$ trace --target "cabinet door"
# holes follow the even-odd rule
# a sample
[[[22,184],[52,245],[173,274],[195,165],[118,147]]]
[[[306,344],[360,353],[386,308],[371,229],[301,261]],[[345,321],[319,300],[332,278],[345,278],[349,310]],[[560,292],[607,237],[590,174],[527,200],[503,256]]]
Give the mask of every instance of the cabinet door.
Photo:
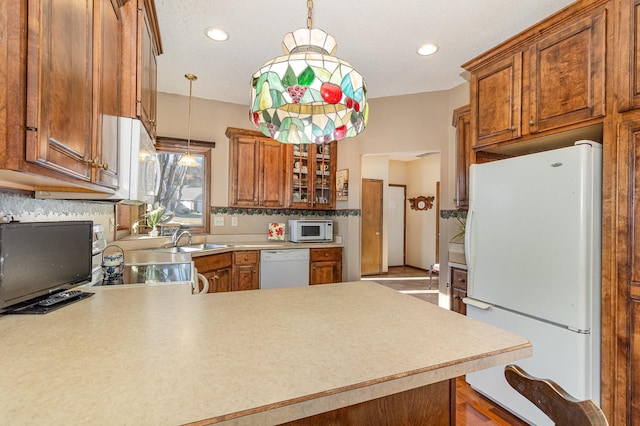
[[[456,198],[455,200],[457,209],[467,209],[469,202],[468,198],[469,186],[469,172],[471,149],[470,112],[470,106],[467,105],[454,110],[453,124],[456,128],[456,186]]]
[[[258,200],[259,205],[263,207],[285,207],[285,201],[286,180],[285,169],[285,160],[286,150],[282,143],[268,139],[261,139],[258,141],[259,151],[259,164],[258,183],[259,187]]]
[[[26,160],[38,164],[75,179],[87,182],[91,180],[92,130],[92,51],[93,29],[93,1],[64,2],[51,0],[29,0],[28,6],[27,79]]]
[[[204,273],[203,274],[207,279],[209,283],[209,289],[208,293],[227,292],[232,291],[231,285],[232,269],[230,266],[225,268],[215,270]]]
[[[139,4],[138,21],[139,49],[139,57],[140,65],[138,69],[137,104],[137,114],[140,119],[149,132],[153,139],[156,137],[157,86],[157,56],[160,54],[159,49],[159,34],[157,34],[157,22],[155,14],[155,8],[151,0],[138,0]]]
[[[459,313],[466,316],[466,304],[461,300],[467,296],[466,291],[454,288],[452,288],[451,297],[451,311]]]
[[[618,285],[615,289],[617,311],[615,323],[603,321],[603,337],[609,335],[614,336],[620,344],[619,349],[614,354],[615,375],[616,379],[611,386],[615,388],[612,392],[619,396],[614,403],[615,424],[640,424],[640,406],[635,402],[640,401],[640,224],[640,121],[622,122],[619,128],[618,159],[618,190],[617,207],[619,224],[618,232],[619,238],[617,272]]]
[[[619,77],[618,99],[619,107],[621,111],[632,109],[640,108],[640,65],[640,0],[628,0],[620,2],[621,7],[620,14],[620,44],[617,50],[621,67],[621,73]]]
[[[313,249],[310,250],[310,284],[313,285],[318,284],[337,283],[342,282],[342,249],[338,247],[339,248]]]
[[[462,290],[467,291],[467,271],[462,269],[451,267],[451,283],[452,287],[458,289]]]
[[[233,267],[233,281],[231,286],[233,291],[244,290],[252,290],[259,289],[259,251],[240,251],[233,253],[234,262]]]
[[[116,0],[96,0],[96,6],[94,24],[94,81],[97,82],[95,91],[96,99],[94,103],[97,109],[95,121],[96,125],[96,134],[94,138],[93,156],[96,161],[100,163],[100,167],[95,167],[93,180],[101,185],[113,188],[117,188],[119,184],[118,178],[119,172],[119,155],[118,146],[119,136],[118,117],[120,113],[121,50],[122,46],[121,41],[122,28],[121,12]]]
[[[232,252],[227,253],[215,254],[202,256],[198,256],[193,258],[195,268],[209,280],[209,293],[232,291]]]
[[[336,141],[327,144],[292,145],[289,150],[289,186],[290,190],[288,206],[292,208],[330,209],[335,207],[336,189],[335,190],[337,151]]]
[[[259,198],[259,184],[258,180],[259,168],[259,152],[256,139],[245,137],[235,137],[230,140],[230,205],[240,207],[257,207]]]
[[[530,69],[529,82],[529,101],[530,111],[529,132],[536,132],[565,126],[605,115],[605,51],[606,29],[606,10],[600,10],[594,14],[580,19],[532,45],[529,50]]]
[[[242,129],[228,128],[226,134],[229,138],[229,160],[230,206],[239,207],[284,207],[287,181],[285,172],[286,150],[284,145],[271,139],[259,136],[260,132]]]
[[[512,56],[492,63],[478,70],[471,75],[470,89],[471,93],[471,128],[474,136],[472,140],[473,146],[477,147],[499,142],[507,141],[521,136],[522,132],[521,125],[521,118],[522,102],[521,98],[522,82],[522,52],[518,52]]]

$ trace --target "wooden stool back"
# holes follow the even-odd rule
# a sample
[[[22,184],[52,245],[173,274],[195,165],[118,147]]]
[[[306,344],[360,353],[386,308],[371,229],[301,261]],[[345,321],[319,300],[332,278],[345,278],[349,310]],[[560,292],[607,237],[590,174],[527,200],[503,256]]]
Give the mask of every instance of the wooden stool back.
[[[592,426],[607,426],[608,423],[601,409],[591,400],[581,401],[577,400],[556,383],[550,380],[539,379],[529,375],[521,368],[515,365],[507,365],[504,372],[506,379],[511,386],[534,404],[541,410],[558,426],[573,426],[577,425]]]

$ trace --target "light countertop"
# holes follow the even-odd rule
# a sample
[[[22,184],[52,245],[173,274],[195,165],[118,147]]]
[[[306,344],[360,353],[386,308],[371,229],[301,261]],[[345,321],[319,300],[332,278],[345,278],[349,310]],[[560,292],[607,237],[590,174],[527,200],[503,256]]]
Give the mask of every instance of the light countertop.
[[[273,424],[307,416],[463,375],[469,372],[511,362],[531,355],[532,349],[527,339],[492,327],[374,283],[365,281],[328,285],[196,295],[191,295],[189,285],[139,287],[123,289],[84,288],[96,295],[45,315],[9,315],[0,317],[0,337],[2,344],[2,367],[0,371],[0,424],[178,425],[205,419],[232,424]]]

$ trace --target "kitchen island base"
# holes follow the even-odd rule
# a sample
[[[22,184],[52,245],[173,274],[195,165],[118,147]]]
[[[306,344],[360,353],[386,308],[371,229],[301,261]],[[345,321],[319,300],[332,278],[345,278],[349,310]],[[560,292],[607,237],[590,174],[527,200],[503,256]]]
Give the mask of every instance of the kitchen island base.
[[[369,425],[385,425],[404,426],[427,425],[434,426],[455,425],[455,378],[368,401],[301,419],[281,424],[281,426]]]

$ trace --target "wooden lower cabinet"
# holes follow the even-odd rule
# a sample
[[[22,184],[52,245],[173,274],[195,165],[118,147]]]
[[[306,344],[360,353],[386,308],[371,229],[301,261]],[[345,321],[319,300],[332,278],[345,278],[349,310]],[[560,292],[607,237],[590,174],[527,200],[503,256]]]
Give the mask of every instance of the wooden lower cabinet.
[[[248,250],[194,257],[193,261],[197,271],[209,281],[209,293],[248,290],[259,290],[260,258],[260,250]],[[310,267],[309,280],[310,284],[325,284],[342,282],[342,247],[310,249]]]
[[[260,258],[259,251],[238,251],[233,253],[233,280],[231,286],[231,291],[248,290],[255,290],[259,289],[259,273],[260,267],[259,260]]]
[[[314,248],[310,249],[310,268],[309,285],[335,283],[342,282],[342,248],[338,247],[332,248]]]
[[[364,402],[282,424],[290,426],[359,425],[421,425],[440,426],[456,424],[455,411],[455,379],[451,379]]]
[[[450,267],[451,285],[451,310],[461,314],[466,315],[466,305],[461,300],[467,296],[467,271],[463,269],[455,267]]]
[[[206,277],[209,283],[209,293],[259,289],[259,251],[254,250],[252,251],[239,251],[195,257],[193,258],[194,264],[199,273]]]
[[[232,291],[232,253],[228,251],[228,253],[216,254],[205,256],[196,257],[193,259],[196,269],[209,281],[209,293]]]

